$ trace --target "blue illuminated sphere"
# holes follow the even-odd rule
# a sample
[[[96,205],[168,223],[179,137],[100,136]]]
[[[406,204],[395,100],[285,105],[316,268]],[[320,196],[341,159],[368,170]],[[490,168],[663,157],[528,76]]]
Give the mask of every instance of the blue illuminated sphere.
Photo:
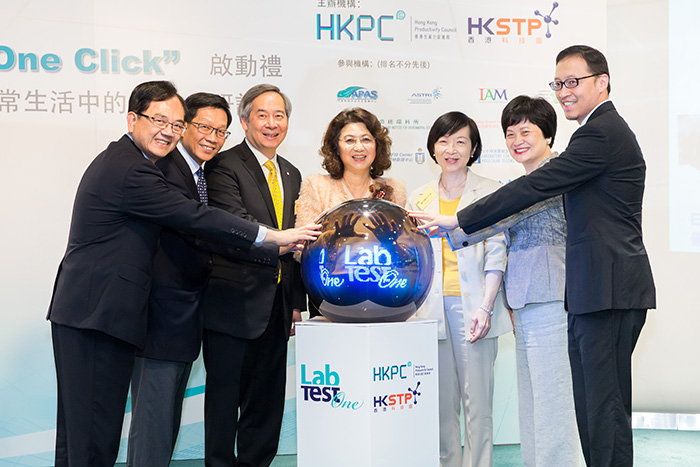
[[[425,299],[431,284],[433,272],[433,255],[429,238],[417,228],[415,221],[398,205],[380,199],[359,199],[345,202],[323,215],[319,221],[322,225],[322,233],[317,240],[306,245],[301,258],[302,276],[311,300],[329,320],[337,322],[389,322],[404,321],[413,315]]]

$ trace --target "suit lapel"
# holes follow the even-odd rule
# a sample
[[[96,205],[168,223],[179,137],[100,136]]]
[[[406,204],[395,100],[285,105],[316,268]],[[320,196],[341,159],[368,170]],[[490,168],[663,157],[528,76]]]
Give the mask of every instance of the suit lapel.
[[[272,199],[264,172],[257,159],[244,140],[241,144],[241,157],[245,166],[255,181],[267,208],[269,215],[268,225],[273,226],[277,226],[276,216]]]
[[[291,178],[290,166],[291,164],[283,158],[278,155],[277,159],[279,165],[283,188],[284,209],[283,210],[283,228],[293,227],[291,223],[294,213],[294,203],[296,196],[295,196],[293,184]]]
[[[591,115],[587,121],[587,122],[592,120],[609,111],[614,111],[616,110],[612,102],[611,101],[607,101],[600,105]]]
[[[186,186],[189,191],[192,198],[198,201],[201,201],[199,197],[198,191],[190,168],[183,156],[178,149],[175,149],[169,157],[173,157],[173,161],[178,170],[182,176]]]
[[[459,203],[458,204],[458,211],[467,206],[471,204],[477,199],[482,180],[480,176],[476,174],[471,170],[467,169],[468,172],[467,179],[464,190]]]

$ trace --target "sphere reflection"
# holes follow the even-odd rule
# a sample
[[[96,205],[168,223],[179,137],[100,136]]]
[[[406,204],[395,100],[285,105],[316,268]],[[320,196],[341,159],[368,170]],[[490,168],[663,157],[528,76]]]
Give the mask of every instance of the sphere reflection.
[[[323,215],[319,221],[323,225],[321,237],[305,247],[301,260],[302,276],[311,300],[317,305],[321,313],[330,320],[340,322],[379,322],[404,321],[414,314],[427,295],[432,280],[433,256],[429,238],[417,228],[415,221],[398,205],[380,199],[359,199],[345,202]]]

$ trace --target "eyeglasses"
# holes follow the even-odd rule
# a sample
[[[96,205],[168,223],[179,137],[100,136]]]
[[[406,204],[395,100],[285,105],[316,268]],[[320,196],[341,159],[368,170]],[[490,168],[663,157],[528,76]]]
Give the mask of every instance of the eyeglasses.
[[[149,119],[155,126],[159,128],[164,129],[169,125],[170,125],[174,134],[181,135],[186,128],[186,124],[180,121],[170,122],[167,118],[160,116],[151,116],[138,112],[133,112],[137,115]]]
[[[554,91],[558,91],[562,89],[562,87],[569,89],[575,88],[579,85],[579,81],[585,79],[601,75],[606,73],[596,73],[587,76],[576,78],[568,78],[562,81],[560,80],[555,80],[549,83],[549,87]]]
[[[217,129],[209,125],[201,123],[195,122],[191,122],[191,125],[195,126],[200,133],[206,135],[211,135],[214,131],[217,137],[224,139],[226,139],[232,132],[221,129]]]
[[[342,144],[350,148],[356,147],[357,143],[366,148],[370,147],[375,144],[375,139],[369,136],[366,136],[359,139],[354,138],[350,137],[340,140]]]

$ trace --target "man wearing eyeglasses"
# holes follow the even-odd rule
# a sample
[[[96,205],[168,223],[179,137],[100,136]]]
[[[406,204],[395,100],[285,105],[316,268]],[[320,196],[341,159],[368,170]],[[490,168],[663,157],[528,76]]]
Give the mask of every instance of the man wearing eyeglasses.
[[[205,399],[205,463],[208,467],[235,466],[263,467],[271,463],[277,451],[285,400],[287,342],[294,314],[298,317],[301,309],[305,309],[305,298],[298,264],[290,254],[269,258],[279,267],[273,270],[222,255],[215,255],[212,273],[201,301],[201,309],[204,317],[203,356],[207,372]],[[239,119],[245,133],[244,140],[206,164],[206,173],[210,204],[272,227],[291,227],[295,224],[294,203],[298,196],[301,180],[300,170],[276,153],[287,134],[291,103],[276,85],[262,84],[253,87],[244,94],[238,108]]]
[[[631,466],[633,462],[631,419],[631,356],[645,321],[647,309],[655,307],[655,288],[648,258],[642,239],[641,215],[645,176],[645,162],[635,136],[609,99],[610,79],[607,62],[602,53],[588,46],[572,46],[559,53],[556,60],[555,80],[550,83],[568,119],[577,121],[581,127],[573,133],[566,151],[541,168],[510,183],[452,216],[437,217],[416,213],[428,229],[435,226],[446,232],[458,226],[463,230],[449,233],[453,245],[468,246],[468,235],[545,199],[563,194],[566,214],[568,235],[566,251],[566,305],[568,313],[569,352],[578,429],[586,463],[590,466]]]
[[[283,231],[275,231],[188,198],[170,187],[154,163],[172,151],[185,128],[184,103],[173,84],[163,80],[139,84],[130,95],[127,119],[128,133],[108,146],[87,168],[78,187],[74,205],[67,250],[59,268],[49,309],[57,377],[58,400],[55,466],[113,466],[117,455],[125,406],[136,350],[144,347],[147,327],[147,303],[151,282],[153,259],[163,227],[194,234],[242,254],[251,251],[255,245],[273,244],[283,246],[316,236],[312,228]]]
[[[211,254],[199,245],[194,238],[171,229],[163,229],[154,259],[151,290],[149,298],[148,327],[144,348],[137,352],[131,385],[132,415],[128,442],[127,465],[131,467],[168,467],[179,431],[183,400],[193,361],[198,357],[201,345],[201,316],[198,310],[199,298],[211,271]],[[208,198],[203,171],[204,164],[218,154],[230,133],[228,129],[232,119],[228,103],[222,96],[206,93],[195,93],[185,100],[185,116],[186,128],[178,145],[169,155],[158,160],[156,164],[172,188],[189,198],[207,204]],[[278,254],[275,247],[268,254]]]

